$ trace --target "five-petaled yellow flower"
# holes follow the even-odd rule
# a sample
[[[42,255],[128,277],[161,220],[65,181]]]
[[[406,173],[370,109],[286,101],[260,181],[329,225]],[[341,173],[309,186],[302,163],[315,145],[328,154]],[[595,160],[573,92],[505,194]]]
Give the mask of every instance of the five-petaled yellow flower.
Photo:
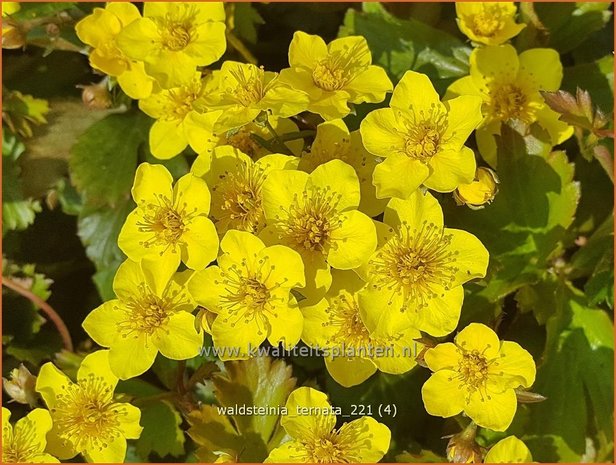
[[[514,121],[529,126],[535,122],[547,132],[552,145],[561,144],[573,134],[573,128],[559,119],[559,114],[548,107],[539,91],[555,91],[559,89],[563,75],[563,69],[558,52],[552,49],[530,49],[518,54],[512,45],[482,47],[473,51],[470,57],[470,75],[457,80],[447,90],[446,98],[458,96],[480,96],[483,101],[482,111],[483,119],[475,134],[478,147],[483,158],[494,167],[496,166],[496,146],[495,135],[500,133],[501,124]]]
[[[117,240],[119,247],[131,260],[138,261],[145,258],[171,263],[168,268],[177,268],[181,260],[189,269],[202,269],[215,259],[218,252],[218,238],[215,227],[208,217],[210,205],[210,194],[205,181],[190,173],[181,178],[172,186],[173,178],[165,166],[142,163],[137,170],[131,194],[138,207],[128,215]]]
[[[264,463],[376,463],[382,459],[389,449],[391,433],[388,427],[368,415],[342,425],[339,429],[335,429],[336,423],[335,411],[329,403],[326,394],[309,387],[300,387],[291,393],[286,403],[287,415],[282,417],[280,422],[291,440],[272,450]]]
[[[355,170],[360,182],[360,199],[359,210],[372,217],[382,213],[388,200],[376,198],[376,191],[372,181],[372,174],[377,163],[376,158],[364,148],[360,132],[354,131],[350,133],[343,120],[338,119],[321,123],[317,128],[315,138],[308,151],[303,153],[297,168],[310,173],[320,165],[334,159],[339,159],[352,166]]]
[[[133,22],[124,28],[117,39],[120,49],[128,56],[134,59],[144,61],[146,72],[155,78],[163,88],[175,87],[191,80],[197,66],[206,66],[218,60],[226,50],[224,6],[222,2],[152,2],[144,3],[144,17]]]
[[[332,160],[316,168],[311,174],[292,170],[277,170],[270,173],[263,185],[263,203],[267,225],[260,235],[267,244],[283,244],[299,252],[303,259],[306,275],[306,287],[300,292],[313,303],[320,300],[332,282],[330,267],[345,270],[356,268],[368,259],[376,248],[376,234],[374,224],[368,216],[357,210],[360,200],[360,190],[358,178],[353,168],[340,160]]]
[[[484,459],[484,463],[531,463],[533,460],[532,455],[526,444],[516,437],[514,436],[508,436],[498,442],[490,448]]]
[[[212,266],[195,273],[188,282],[189,289],[198,304],[217,315],[210,328],[214,344],[224,352],[219,357],[224,360],[249,358],[266,338],[274,347],[281,343],[286,348],[293,347],[300,340],[303,324],[303,317],[290,290],[295,287],[304,287],[304,273],[301,256],[287,247],[277,245],[268,247],[256,236],[244,231],[229,230],[221,241],[221,254],[218,258],[218,266]]]
[[[324,351],[326,367],[331,376],[341,385],[348,387],[362,383],[378,370],[388,373],[399,374],[407,372],[417,364],[415,358],[421,350],[421,345],[413,340],[422,336],[412,327],[400,328],[374,328],[370,326],[375,320],[364,320],[363,311],[359,304],[357,293],[365,284],[353,271],[332,270],[333,279],[332,284],[324,299],[314,305],[304,306],[300,305],[304,318],[304,327],[302,338],[307,344]]]
[[[515,4],[512,2],[455,2],[457,17],[457,22],[460,29],[466,36],[474,42],[489,45],[500,45],[517,35],[527,25],[515,23],[515,18],[517,11]]]
[[[11,412],[2,406],[2,463],[59,463],[59,460],[45,451],[47,443],[46,435],[52,428],[52,421],[49,411],[38,408],[31,411],[24,417],[19,420],[13,425],[9,423]]]
[[[73,382],[50,362],[43,365],[38,375],[36,389],[41,395],[50,411],[53,422],[53,426],[47,437],[48,451],[62,460],[71,459],[80,452],[88,462],[123,463],[126,454],[127,439],[138,439],[143,428],[139,425],[141,413],[139,409],[127,403],[114,402],[113,395],[118,379],[111,371],[108,360],[108,351],[98,351],[85,357],[77,373],[77,381]]]
[[[442,210],[437,200],[430,194],[417,191],[406,200],[392,199],[387,205],[384,215],[385,224],[377,223],[378,247],[365,266],[357,270],[368,284],[359,294],[360,305],[365,309],[366,322],[374,327],[409,324],[434,336],[445,336],[457,327],[464,295],[462,284],[472,279],[485,276],[489,255],[482,243],[473,235],[465,231],[444,227]]]
[[[211,155],[200,155],[194,162],[191,169],[194,174],[203,178],[211,188],[212,199],[211,203],[210,216],[221,236],[228,230],[235,229],[258,234],[265,226],[265,219],[262,201],[262,186],[270,171],[277,169],[297,168],[298,158],[280,154],[266,155],[255,162],[245,154],[230,146],[221,146],[215,148]]]
[[[327,44],[317,35],[310,35],[297,30],[294,35],[289,48],[289,68],[281,70],[280,79],[291,87],[306,92],[310,98],[307,110],[317,113],[327,120],[341,118],[350,113],[349,103],[357,104],[365,102],[376,103],[383,101],[387,92],[391,92],[392,84],[383,68],[372,64],[372,56],[365,38],[361,36],[351,36],[337,39]]]
[[[532,356],[515,342],[505,341],[501,342],[495,332],[483,324],[472,323],[456,335],[454,342],[444,343],[426,351],[424,358],[426,364],[434,372],[422,388],[422,396],[427,412],[433,416],[450,417],[463,412],[479,426],[497,431],[505,431],[511,423],[517,408],[517,399],[514,389],[521,386],[526,388],[531,386],[535,381],[536,368]]]
[[[222,110],[213,129],[218,133],[230,129],[240,127],[253,121],[264,112],[275,117],[288,117],[296,115],[306,109],[308,96],[300,90],[294,89],[282,83],[277,73],[265,70],[253,64],[230,61],[225,61],[220,70],[214,71],[207,87],[208,95],[208,105],[211,110]]]
[[[386,159],[374,169],[373,181],[379,198],[391,197],[406,198],[422,184],[431,189],[441,192],[452,192],[459,184],[472,182],[475,172],[476,164],[472,150],[464,146],[465,141],[481,121],[481,99],[476,96],[464,96],[442,103],[427,75],[408,70],[395,88],[388,108],[377,109],[368,114],[361,124],[362,139],[367,150],[375,155]]]
[[[153,79],[146,74],[143,62],[130,59],[117,46],[117,37],[124,28],[142,17],[135,5],[128,2],[109,2],[104,9],[95,7],[92,14],[79,21],[75,26],[75,30],[80,40],[94,48],[89,55],[91,66],[111,76],[117,77],[118,83],[124,92],[132,98],[139,99],[148,97],[152,91],[153,85]]]
[[[216,113],[205,113],[206,109],[203,96],[204,86],[200,72],[193,72],[193,79],[180,86],[169,89],[158,89],[148,98],[139,101],[139,108],[149,116],[156,119],[149,131],[149,146],[153,155],[161,159],[169,159],[183,151],[189,144],[194,151],[198,153],[205,151],[211,138],[211,131],[216,117]]]
[[[170,359],[181,360],[192,358],[198,354],[204,339],[195,328],[195,317],[190,313],[195,309],[196,305],[185,286],[173,278],[175,268],[164,268],[164,262],[143,260],[141,264],[127,259],[119,268],[114,279],[113,287],[117,298],[106,302],[91,312],[83,322],[83,327],[96,343],[104,347],[109,347],[109,362],[112,370],[120,379],[128,379],[142,374],[151,367],[158,352]]]

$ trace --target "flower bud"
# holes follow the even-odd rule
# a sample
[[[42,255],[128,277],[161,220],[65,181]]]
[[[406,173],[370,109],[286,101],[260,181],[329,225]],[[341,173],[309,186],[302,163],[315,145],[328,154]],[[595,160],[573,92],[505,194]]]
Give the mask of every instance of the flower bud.
[[[10,381],[3,377],[3,386],[6,393],[15,401],[22,404],[28,404],[32,407],[35,407],[37,402],[37,396],[35,390],[36,379],[22,363],[18,368],[13,369],[10,373]]]
[[[472,209],[480,209],[486,204],[491,203],[498,192],[499,179],[494,171],[488,168],[483,167],[479,167],[476,172],[475,179],[469,184],[463,184],[459,186],[453,194],[455,200],[458,205],[466,205]]]
[[[477,428],[475,423],[471,422],[467,428],[461,432],[451,437],[447,446],[446,452],[448,461],[452,463],[482,463],[483,452],[481,447],[475,440]]]
[[[78,85],[77,87],[82,89],[82,101],[86,107],[92,110],[103,110],[109,108],[112,104],[111,96],[107,88],[107,80],[105,79],[98,84],[84,85],[86,86]]]
[[[19,49],[25,47],[26,41],[26,33],[18,25],[13,23],[11,20],[5,19],[2,25],[2,49]]]

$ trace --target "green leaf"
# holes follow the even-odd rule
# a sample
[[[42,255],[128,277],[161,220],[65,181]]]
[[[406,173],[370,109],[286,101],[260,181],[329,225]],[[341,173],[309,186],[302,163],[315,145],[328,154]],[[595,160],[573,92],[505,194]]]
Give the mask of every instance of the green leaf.
[[[78,139],[71,151],[70,168],[71,178],[74,185],[82,192],[89,202],[99,204],[104,203],[114,206],[123,200],[128,194],[132,185],[138,158],[139,149],[147,140],[149,126],[152,120],[140,112],[128,112],[130,113],[110,115],[89,127]]]
[[[24,197],[22,181],[20,177],[21,169],[17,161],[23,153],[25,148],[23,144],[15,136],[10,133],[8,129],[4,128],[3,132],[2,163],[2,224],[3,234],[9,230],[22,230],[27,228],[34,220],[35,214],[41,211],[41,206],[39,201]]]
[[[84,208],[80,213],[78,219],[78,234],[86,249],[86,254],[98,270],[93,279],[103,300],[114,298],[112,287],[113,278],[118,267],[126,257],[117,245],[117,238],[126,218],[134,206],[132,200],[125,197],[122,202],[118,203],[114,209],[104,207],[97,209],[92,207]]]
[[[538,155],[527,155],[524,139],[508,127],[504,127],[498,143],[498,174],[500,179],[499,192],[492,204],[481,210],[473,210],[455,206],[452,200],[447,201],[445,215],[448,226],[466,230],[477,236],[490,252],[490,263],[486,280],[488,285],[481,293],[491,301],[496,301],[525,284],[536,282],[555,256],[563,247],[563,243],[569,240],[565,233],[573,220],[579,197],[579,185],[573,181],[574,168],[563,152],[554,152],[546,158]]]
[[[265,22],[256,9],[249,3],[236,3],[234,6],[234,16],[235,32],[249,43],[254,44],[257,42],[257,32],[258,26],[264,24]]]
[[[184,453],[184,445],[185,439],[183,430],[180,427],[182,419],[179,413],[171,403],[162,400],[160,401],[148,402],[141,407],[141,423],[143,430],[140,437],[136,443],[136,452],[142,457],[147,458],[152,452],[156,454],[160,457],[172,456],[177,457]]]
[[[398,81],[407,70],[413,70],[427,74],[436,86],[437,90],[442,91],[456,78],[469,75],[468,59],[471,49],[452,35],[411,18],[405,20],[397,18],[389,13],[378,3],[367,2],[362,4],[362,12],[352,8],[348,10],[338,36],[361,35],[365,37],[372,53],[373,63],[383,66],[393,80]]]
[[[531,407],[531,420],[526,429],[525,441],[529,446],[535,460],[553,462],[578,462],[587,451],[587,438],[592,438],[597,455],[586,460],[600,462],[608,460],[613,448],[613,351],[614,347],[613,324],[606,312],[590,307],[583,294],[566,283],[555,283],[550,294],[544,293],[544,297],[550,299],[555,306],[556,312],[548,321],[546,326],[548,338],[542,364],[539,368],[533,390],[547,397],[546,401]]]
[[[614,79],[613,77],[614,59],[612,55],[608,55],[594,62],[581,64],[564,68],[563,75],[562,89],[574,94],[578,87],[589,92],[595,105],[607,114],[612,111]]]

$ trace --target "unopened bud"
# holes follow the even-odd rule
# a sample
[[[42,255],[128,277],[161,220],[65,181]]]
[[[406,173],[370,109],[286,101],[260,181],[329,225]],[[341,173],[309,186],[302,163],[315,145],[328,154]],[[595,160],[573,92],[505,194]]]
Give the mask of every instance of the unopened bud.
[[[462,184],[454,192],[454,199],[458,205],[466,205],[472,209],[478,209],[483,208],[485,204],[491,203],[498,192],[499,179],[494,171],[488,168],[483,167],[479,167],[476,172],[475,179],[469,184]]]
[[[112,104],[111,96],[107,88],[107,80],[105,79],[98,84],[84,85],[86,86],[78,85],[77,87],[82,89],[82,101],[86,107],[92,110],[101,110],[108,109]]]
[[[517,399],[518,403],[537,403],[545,401],[547,398],[540,394],[520,389],[516,389],[515,392]]]
[[[471,422],[465,430],[451,437],[447,446],[446,452],[448,461],[452,463],[482,463],[483,450],[475,440],[477,428],[475,423]]]
[[[37,398],[35,390],[36,379],[22,363],[18,368],[13,369],[10,373],[10,381],[3,377],[3,386],[6,393],[15,401],[22,404],[27,404],[34,408],[37,402]]]
[[[10,20],[4,19],[2,26],[2,49],[19,49],[24,47],[26,43],[26,33],[17,25],[12,23]]]

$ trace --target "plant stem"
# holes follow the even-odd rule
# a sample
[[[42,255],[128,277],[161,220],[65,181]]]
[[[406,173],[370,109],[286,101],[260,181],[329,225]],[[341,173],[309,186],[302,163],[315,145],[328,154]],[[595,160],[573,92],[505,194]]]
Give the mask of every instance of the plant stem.
[[[277,133],[269,121],[270,120],[266,117],[264,122],[266,127],[273,137],[269,142],[274,141],[276,142],[276,146],[280,149],[280,153],[283,153],[289,155],[293,155],[289,148],[284,144],[284,142]]]
[[[185,394],[186,392],[186,388],[184,383],[184,379],[186,366],[186,361],[184,360],[180,360],[178,364],[177,372],[176,387],[179,394]]]
[[[303,130],[299,131],[285,134],[279,136],[279,139],[284,142],[296,140],[314,136],[317,132],[314,130]]]
[[[72,353],[74,350],[70,334],[64,322],[57,312],[46,302],[41,298],[29,290],[19,284],[12,279],[6,276],[2,276],[2,284],[8,288],[28,299],[36,306],[41,309],[54,324],[56,327],[62,339],[64,348]]]
[[[231,31],[227,30],[226,36],[228,41],[235,50],[248,62],[256,65],[258,61],[256,57],[252,54],[240,39]]]

